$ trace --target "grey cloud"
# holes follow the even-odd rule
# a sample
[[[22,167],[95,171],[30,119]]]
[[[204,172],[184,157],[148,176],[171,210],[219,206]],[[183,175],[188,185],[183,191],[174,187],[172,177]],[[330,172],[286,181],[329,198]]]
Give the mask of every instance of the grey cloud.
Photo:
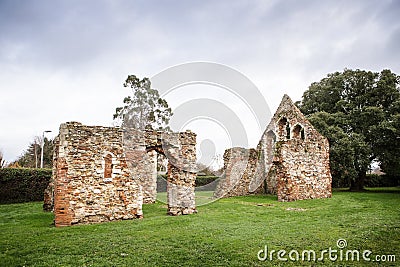
[[[34,1],[4,0],[0,2],[0,107],[0,120],[8,128],[1,128],[0,143],[6,156],[14,159],[20,152],[20,145],[30,143],[28,137],[47,127],[57,129],[59,123],[69,118],[98,122],[104,121],[104,110],[113,110],[125,93],[121,85],[127,74],[132,73],[141,76],[151,76],[172,65],[193,61],[213,61],[231,66],[257,82],[263,94],[271,99],[278,99],[286,92],[299,96],[313,80],[320,79],[328,73],[346,67],[379,70],[385,67],[399,73],[400,15],[400,2],[380,0],[349,1],[208,1],[137,1],[65,0],[61,1],[41,0]],[[40,112],[31,108],[42,99],[46,103]],[[51,115],[51,121],[44,122],[37,118],[47,113]],[[29,131],[33,133],[27,133],[23,139],[12,132]],[[29,92],[40,92],[41,99],[35,95]],[[32,130],[36,123],[39,130]],[[19,101],[17,105],[10,100]]]

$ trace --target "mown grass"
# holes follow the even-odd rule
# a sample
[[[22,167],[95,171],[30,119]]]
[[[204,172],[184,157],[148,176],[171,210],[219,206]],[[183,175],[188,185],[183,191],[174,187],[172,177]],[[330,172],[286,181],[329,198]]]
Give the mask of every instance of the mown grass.
[[[215,200],[213,197],[214,195],[214,191],[196,191],[195,194],[196,206],[206,205]],[[157,195],[157,200],[162,203],[167,203],[167,193],[165,192],[158,192]]]
[[[400,193],[398,188],[379,192],[352,193],[340,191],[334,193],[331,199],[306,200],[288,203],[277,202],[275,196],[252,196],[223,199],[210,204],[198,207],[199,214],[175,217],[167,216],[165,204],[160,203],[144,205],[145,219],[59,228],[52,226],[53,214],[41,212],[41,203],[37,202],[20,204],[0,205],[0,266],[7,266],[245,266],[302,266],[396,266],[400,260]],[[384,254],[395,254],[397,262],[393,263],[353,262],[332,262],[327,259],[322,262],[282,262],[277,260],[261,262],[257,259],[257,252],[267,244],[269,249],[299,250],[312,249],[318,252],[331,247],[336,250],[336,241],[340,238],[346,239],[348,249],[371,250],[373,255]]]

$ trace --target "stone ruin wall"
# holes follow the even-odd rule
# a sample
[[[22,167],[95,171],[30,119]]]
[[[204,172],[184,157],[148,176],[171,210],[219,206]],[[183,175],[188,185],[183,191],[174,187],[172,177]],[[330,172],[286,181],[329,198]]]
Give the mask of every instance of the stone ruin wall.
[[[331,197],[331,186],[332,180],[330,171],[329,154],[329,143],[327,139],[318,132],[295,105],[289,97],[285,95],[279,107],[261,140],[267,143],[262,143],[261,147],[267,147],[271,142],[271,138],[275,140],[274,151],[272,160],[273,164],[271,169],[266,178],[271,191],[276,193],[279,201],[289,201],[319,198],[326,198]]]
[[[54,192],[55,188],[54,187],[54,183],[57,172],[57,164],[56,164],[58,156],[59,146],[59,136],[58,136],[53,139],[54,147],[53,158],[52,175],[49,181],[49,183],[47,187],[44,192],[44,197],[43,210],[48,212],[52,212],[54,209]]]
[[[177,133],[171,133],[164,137],[169,141],[162,145],[161,132],[153,131],[142,132],[131,130],[127,133],[121,129],[112,127],[86,126],[76,122],[69,122],[61,125],[59,135],[56,139],[53,168],[53,176],[45,193],[44,210],[54,210],[55,216],[55,226],[61,226],[138,218],[142,218],[142,203],[150,203],[156,201],[156,173],[157,151],[171,156],[172,162],[169,166],[168,171],[169,193],[168,214],[175,215],[196,213],[194,194],[194,183],[196,175],[190,168],[195,165],[196,157],[195,150],[196,136],[193,132]]]
[[[134,180],[140,185],[143,199],[143,203],[154,203],[156,200],[156,193],[157,169],[156,171],[157,163],[157,152],[154,150],[147,150],[147,142],[153,139],[157,139],[157,131],[146,131],[144,132],[132,129],[128,130],[119,129],[122,134],[120,141],[121,145],[123,148],[123,155],[125,156],[127,165],[126,166],[129,171],[132,178]]]
[[[255,186],[251,186],[254,182],[253,177],[257,176],[258,157],[257,150],[253,149],[247,149],[239,147],[233,147],[235,148],[226,149],[223,157],[224,161],[224,173],[217,185],[214,195],[215,198],[226,197],[239,196],[260,193],[264,192],[264,185],[259,183]]]
[[[167,192],[168,214],[173,215],[185,215],[195,213],[197,213],[195,202],[195,184],[197,168],[196,165],[196,135],[189,131],[182,133],[177,133],[167,142],[170,144],[168,148],[164,149],[164,153],[169,160],[167,175]],[[177,144],[176,141],[180,141]]]
[[[331,177],[329,163],[329,144],[327,139],[317,132],[311,124],[294,104],[286,94],[262,136],[256,150],[252,149],[236,148],[225,150],[224,161],[225,175],[218,184],[215,196],[220,198],[223,194],[226,197],[265,192],[277,195],[279,201],[292,201],[306,199],[331,197]],[[248,158],[248,166],[244,172],[242,181],[230,168],[238,163],[245,164]],[[244,153],[248,153],[248,157],[243,158]],[[255,191],[254,186],[259,186]]]
[[[112,127],[85,126],[79,123],[73,122],[61,124],[55,159],[54,200],[55,226],[61,226],[135,218],[142,217],[142,194],[140,185],[132,179],[127,167],[127,159],[123,156],[122,137],[122,131]]]
[[[169,133],[153,131],[152,136],[147,133],[146,142],[146,146],[147,150],[154,150],[163,155],[168,159],[167,176],[167,192],[168,214],[173,215],[183,215],[195,213],[197,212],[195,202],[195,182],[197,169],[196,166],[196,134],[190,131],[175,133]],[[157,176],[155,175],[152,183],[157,187]],[[154,162],[157,163],[157,158],[153,158]]]

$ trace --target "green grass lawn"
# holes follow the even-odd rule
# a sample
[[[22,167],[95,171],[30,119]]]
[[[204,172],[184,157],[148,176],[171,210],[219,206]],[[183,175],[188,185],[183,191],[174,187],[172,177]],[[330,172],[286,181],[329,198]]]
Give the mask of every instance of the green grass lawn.
[[[166,215],[166,205],[162,203],[144,205],[145,219],[59,228],[52,226],[53,214],[41,212],[42,203],[37,202],[20,204],[0,205],[0,266],[7,266],[246,266],[271,266],[275,265],[288,266],[400,266],[400,192],[398,188],[362,193],[334,192],[332,199],[307,200],[288,203],[277,202],[275,196],[252,196],[228,198],[198,207],[199,213],[194,215],[172,217]],[[324,262],[282,262],[278,260],[261,262],[257,258],[257,253],[267,245],[269,250],[296,250],[300,252],[312,249],[318,253],[327,248],[337,249],[336,243],[339,238],[346,239],[347,243],[346,249],[357,250],[372,250],[372,255],[385,254],[396,254],[396,262],[379,264],[371,262],[330,262],[327,257]]]
[[[196,191],[195,194],[196,205],[199,206],[205,205],[216,200],[213,198],[214,192],[214,191]],[[163,203],[167,203],[167,193],[165,192],[158,192],[157,195],[157,200]]]

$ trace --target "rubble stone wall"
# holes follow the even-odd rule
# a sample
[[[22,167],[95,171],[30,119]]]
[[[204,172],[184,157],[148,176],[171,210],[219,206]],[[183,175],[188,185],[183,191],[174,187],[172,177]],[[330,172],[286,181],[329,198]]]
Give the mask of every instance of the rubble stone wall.
[[[262,136],[256,150],[252,149],[234,148],[226,150],[224,158],[225,177],[222,177],[215,193],[215,197],[245,195],[255,192],[266,192],[277,195],[279,201],[290,201],[306,199],[331,197],[331,185],[332,181],[329,163],[329,144],[327,139],[317,132],[313,126],[293,103],[286,94]],[[240,170],[240,166],[247,166],[245,170],[240,172],[240,176],[233,166]]]
[[[57,163],[59,147],[59,137],[57,136],[54,140],[54,147],[53,160],[52,173],[52,177],[51,177],[48,185],[44,192],[44,199],[43,210],[49,212],[53,211],[54,209],[54,180],[57,174]]]
[[[76,122],[61,124],[55,156],[54,200],[55,226],[63,226],[84,223],[90,223],[142,217],[142,194],[140,186],[132,179],[127,167],[127,161],[123,154],[122,139],[122,133],[119,129],[110,127],[86,126]],[[107,158],[111,160],[111,173],[107,172],[106,165]]]
[[[151,135],[150,132],[146,132],[147,135],[146,140],[147,149],[156,151],[164,156],[168,159],[167,182],[167,191],[168,213],[170,215],[184,215],[196,213],[195,196],[196,162],[196,134],[190,131],[177,133],[159,132],[153,131]],[[152,169],[153,177],[152,181],[155,191],[157,184],[157,176],[156,169]],[[157,158],[153,159],[157,164]]]
[[[329,162],[329,141],[317,131],[306,118],[287,95],[285,95],[270,123],[265,134],[269,134],[274,133],[276,139],[272,157],[273,165],[267,176],[267,185],[272,192],[276,192],[279,201],[292,201],[296,200],[331,197],[331,185],[332,181]],[[269,140],[272,138],[262,138],[261,140]],[[268,143],[262,147],[269,147]]]
[[[56,226],[64,226],[85,223],[95,223],[107,221],[138,218],[143,217],[142,204],[155,202],[156,198],[157,166],[157,153],[165,154],[170,160],[168,175],[168,214],[175,215],[196,213],[194,192],[196,152],[196,134],[189,131],[182,133],[166,133],[149,130],[144,131],[121,129],[113,127],[87,126],[77,122],[61,123],[59,136],[55,139],[55,147],[53,167],[53,176],[45,193],[44,210],[54,210]]]
[[[253,194],[263,192],[263,184],[258,183],[255,187],[253,184],[256,181],[252,178],[256,176],[257,170],[258,152],[254,149],[247,149],[239,147],[236,147],[225,150],[224,157],[224,173],[217,185],[214,195],[215,198],[226,197],[239,196]]]

